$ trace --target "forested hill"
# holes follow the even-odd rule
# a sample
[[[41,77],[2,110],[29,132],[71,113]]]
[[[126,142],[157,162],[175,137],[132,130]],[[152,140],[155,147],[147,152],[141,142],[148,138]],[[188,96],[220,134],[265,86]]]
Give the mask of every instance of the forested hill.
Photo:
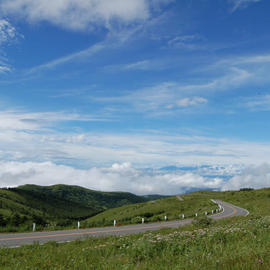
[[[39,194],[43,194],[49,196],[53,196],[63,200],[69,201],[80,204],[84,206],[94,208],[100,211],[110,208],[112,208],[128,204],[144,202],[148,200],[146,197],[138,196],[131,193],[123,192],[104,192],[96,191],[85,188],[78,186],[61,185],[47,186],[28,185],[24,185],[19,187],[13,190],[20,191],[28,191],[32,193]]]
[[[123,192],[101,192],[91,190],[77,186],[60,185],[48,186],[25,185],[14,188],[0,189],[0,227],[4,224],[8,224],[16,226],[33,222],[36,222],[41,224],[54,223],[61,225],[67,225],[73,221],[90,217],[107,209],[121,206],[129,204],[144,202],[151,199],[145,197]]]

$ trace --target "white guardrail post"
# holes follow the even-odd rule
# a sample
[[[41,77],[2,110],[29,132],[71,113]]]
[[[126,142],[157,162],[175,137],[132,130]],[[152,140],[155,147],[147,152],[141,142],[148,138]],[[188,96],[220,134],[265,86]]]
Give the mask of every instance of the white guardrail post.
[[[33,223],[33,232],[37,231],[36,230],[36,223]]]

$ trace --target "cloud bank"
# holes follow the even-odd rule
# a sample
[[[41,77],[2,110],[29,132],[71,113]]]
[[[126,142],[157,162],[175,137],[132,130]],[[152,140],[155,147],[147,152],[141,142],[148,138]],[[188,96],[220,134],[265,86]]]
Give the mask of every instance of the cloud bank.
[[[241,175],[236,176],[232,178],[224,185],[223,190],[229,190],[227,189],[237,190],[244,187],[247,188],[257,188],[270,187],[270,164],[266,163],[258,166],[250,166],[245,169]]]
[[[22,163],[20,162],[0,162],[0,186],[15,186],[29,183],[43,185],[59,184],[59,183],[83,186],[92,189],[106,191],[123,191],[132,192],[136,194],[171,194],[182,193],[193,188],[197,188],[206,189],[204,188],[218,189],[222,186],[223,180],[218,178],[205,178],[199,175],[189,172],[171,172],[149,171],[132,167],[130,163],[114,164],[110,167],[104,168],[92,168],[88,170],[82,170],[73,168],[68,166],[58,165],[48,162],[39,163],[31,162]]]
[[[255,167],[249,167],[244,170],[242,174],[236,176],[227,181],[220,175],[225,171],[234,171],[234,168],[223,168],[219,176],[199,175],[200,170],[191,172],[182,170],[170,171],[143,169],[134,168],[130,163],[116,163],[109,167],[98,168],[94,167],[87,170],[78,169],[62,165],[57,165],[51,162],[44,162],[40,163],[34,162],[0,162],[0,187],[14,186],[26,184],[51,185],[60,183],[64,184],[77,185],[96,190],[107,191],[123,191],[130,192],[141,195],[146,194],[157,194],[172,195],[187,192],[196,189],[233,190],[237,190],[244,187],[261,188],[270,186],[270,165],[267,164]],[[209,168],[209,172],[213,172],[213,168]],[[216,169],[216,173],[219,174],[219,169]]]

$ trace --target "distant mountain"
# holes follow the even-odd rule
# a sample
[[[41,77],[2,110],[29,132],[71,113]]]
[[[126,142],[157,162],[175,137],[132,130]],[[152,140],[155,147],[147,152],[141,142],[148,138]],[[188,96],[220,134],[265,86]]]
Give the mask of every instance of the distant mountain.
[[[84,219],[93,216],[110,208],[119,207],[124,205],[145,202],[153,199],[157,196],[151,197],[138,196],[130,193],[122,192],[101,192],[91,190],[77,186],[60,185],[48,186],[25,185],[14,188],[0,189],[0,224],[10,224],[16,226],[23,224],[34,222],[41,224],[49,223],[53,222],[59,225],[67,225],[75,220]]]

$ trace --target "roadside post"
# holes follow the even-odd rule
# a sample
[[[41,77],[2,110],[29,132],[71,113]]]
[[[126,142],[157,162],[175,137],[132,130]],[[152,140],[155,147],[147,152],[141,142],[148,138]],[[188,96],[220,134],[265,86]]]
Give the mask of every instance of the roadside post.
[[[114,220],[114,228],[116,225],[116,220]]]
[[[144,218],[142,218],[142,224],[144,224]]]
[[[198,214],[196,212],[195,217],[198,217]]]
[[[33,223],[33,232],[36,231],[36,223]]]
[[[77,226],[79,230],[80,228],[80,221],[78,221],[78,225]]]
[[[164,217],[165,221],[167,221],[167,216]]]
[[[184,213],[183,215],[182,213],[182,219],[186,218],[185,217]]]

